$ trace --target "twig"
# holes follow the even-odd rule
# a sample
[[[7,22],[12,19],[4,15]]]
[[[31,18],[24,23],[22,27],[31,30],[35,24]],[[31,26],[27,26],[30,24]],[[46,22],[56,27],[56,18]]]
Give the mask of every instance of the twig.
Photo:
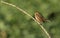
[[[34,19],[36,18],[34,18],[24,10],[15,5],[13,5],[13,4],[2,1],[0,2],[3,3],[16,8],[17,9],[30,17],[39,25],[46,34],[48,37],[48,38],[52,38],[51,37],[44,27],[38,22]]]

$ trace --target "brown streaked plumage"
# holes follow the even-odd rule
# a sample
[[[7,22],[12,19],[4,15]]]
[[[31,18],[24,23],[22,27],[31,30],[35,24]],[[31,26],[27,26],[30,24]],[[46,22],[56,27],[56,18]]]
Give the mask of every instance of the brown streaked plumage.
[[[37,10],[35,13],[35,17],[36,21],[39,21],[37,22],[42,23],[46,21],[46,20]]]

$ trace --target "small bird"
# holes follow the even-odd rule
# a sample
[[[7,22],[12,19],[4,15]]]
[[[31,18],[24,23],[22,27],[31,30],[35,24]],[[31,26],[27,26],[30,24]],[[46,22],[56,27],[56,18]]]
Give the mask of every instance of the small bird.
[[[35,13],[35,17],[36,21],[40,22],[38,23],[42,23],[46,22],[46,19],[41,15],[43,14],[40,14],[37,10]]]

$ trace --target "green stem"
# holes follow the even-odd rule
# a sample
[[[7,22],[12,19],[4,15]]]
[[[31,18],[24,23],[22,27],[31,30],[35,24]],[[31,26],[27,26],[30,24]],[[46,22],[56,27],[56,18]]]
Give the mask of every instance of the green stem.
[[[10,3],[9,3],[2,1],[0,2],[8,5],[14,7],[23,13],[27,15],[33,19],[42,29],[46,34],[48,37],[48,38],[52,38],[51,37],[47,31],[40,23],[35,20],[35,18],[34,18],[29,14],[25,11],[17,6]]]

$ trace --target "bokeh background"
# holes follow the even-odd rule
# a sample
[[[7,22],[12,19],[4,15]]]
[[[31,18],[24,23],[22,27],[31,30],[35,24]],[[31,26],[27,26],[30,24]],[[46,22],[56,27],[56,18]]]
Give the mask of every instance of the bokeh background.
[[[2,3],[0,3],[0,38],[48,38],[47,36],[33,19],[22,12],[13,7],[8,5],[10,5],[2,4]],[[1,0],[16,5],[17,6],[28,12],[27,13],[28,13],[34,17],[35,11],[39,11],[43,16],[51,21],[43,24],[44,27],[48,32],[50,34],[52,38],[60,38],[60,0]],[[50,15],[51,13],[52,15]],[[52,13],[53,13],[53,14]],[[50,15],[50,16],[49,15]]]

